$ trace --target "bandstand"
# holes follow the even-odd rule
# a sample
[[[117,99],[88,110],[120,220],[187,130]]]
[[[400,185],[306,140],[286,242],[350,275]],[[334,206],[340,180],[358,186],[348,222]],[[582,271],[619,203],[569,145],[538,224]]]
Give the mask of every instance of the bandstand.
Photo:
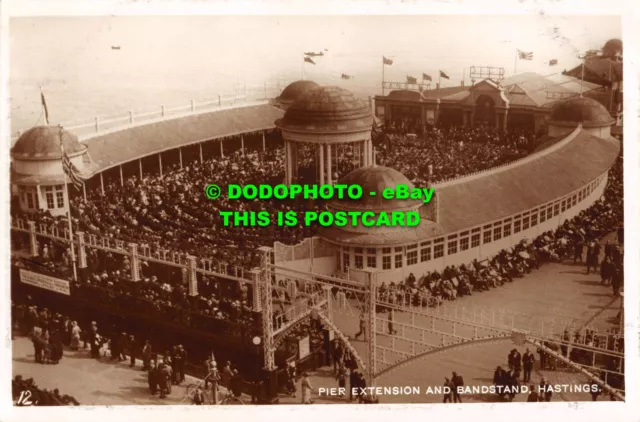
[[[281,130],[285,146],[285,182],[290,185],[298,180],[298,170],[300,166],[300,148],[304,145],[310,145],[315,150],[316,180],[318,184],[333,184],[337,179],[337,167],[340,159],[349,159],[355,168],[372,165],[373,161],[373,150],[371,136],[373,121],[371,109],[361,100],[345,89],[332,86],[324,86],[309,90],[288,108],[283,118],[276,121],[276,126]]]

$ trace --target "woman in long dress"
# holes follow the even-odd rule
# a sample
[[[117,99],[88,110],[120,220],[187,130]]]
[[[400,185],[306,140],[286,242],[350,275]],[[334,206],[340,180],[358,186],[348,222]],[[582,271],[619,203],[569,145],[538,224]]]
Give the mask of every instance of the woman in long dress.
[[[310,404],[312,403],[311,396],[311,392],[313,388],[310,383],[307,372],[306,371],[303,375],[301,383],[302,395],[302,404]]]
[[[80,342],[81,336],[81,330],[76,321],[72,321],[71,338],[71,342],[70,346],[72,350],[78,350]]]

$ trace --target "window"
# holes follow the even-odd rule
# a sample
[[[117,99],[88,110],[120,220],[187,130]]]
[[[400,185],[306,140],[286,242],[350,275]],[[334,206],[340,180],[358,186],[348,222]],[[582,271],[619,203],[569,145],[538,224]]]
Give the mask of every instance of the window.
[[[527,217],[523,217],[522,222],[522,229],[524,230],[528,229],[530,224],[530,220],[529,216],[525,216]]]
[[[377,264],[376,256],[374,255],[368,255],[367,258],[367,267],[372,268],[376,268]]]
[[[383,256],[383,270],[387,270],[391,269],[391,256],[389,255],[385,256]]]
[[[363,257],[362,255],[356,254],[355,257],[355,267],[359,269],[362,269],[363,267]]]
[[[444,246],[443,244],[439,244],[434,246],[434,258],[436,259],[444,256]]]
[[[37,207],[35,207],[34,199],[36,196],[37,195],[29,192],[26,193],[27,202],[27,206],[29,209],[33,209]]]
[[[448,255],[452,255],[456,253],[457,253],[457,240],[455,240],[448,242],[447,256]]]
[[[572,199],[572,206],[575,206],[577,202],[577,195],[574,195]]]
[[[418,244],[417,246],[417,244],[412,244],[414,245],[409,245],[406,247],[408,251],[409,250],[417,249]]]
[[[362,254],[363,252],[363,248],[356,247],[355,249],[355,253],[358,254]]]
[[[552,206],[549,206],[548,210],[547,208],[547,220],[551,219],[552,215]]]
[[[471,238],[471,247],[474,248],[479,246],[480,242],[480,234],[478,233],[474,234],[473,234]]]
[[[582,201],[583,197],[583,190],[581,190],[578,195],[578,201]]]
[[[502,235],[502,228],[500,227],[496,227],[495,229],[494,227],[494,232],[493,234],[494,240],[498,240],[501,239]]]
[[[414,250],[407,253],[407,264],[408,266],[412,265],[417,264],[418,260],[418,251],[416,250]]]
[[[503,226],[503,236],[506,237],[510,236],[511,234],[511,223],[510,223]]]
[[[56,193],[56,197],[57,207],[60,208],[64,208],[64,198],[63,191],[61,190],[57,190]]]
[[[386,247],[388,248],[383,248],[382,250],[383,254],[390,254],[391,252],[391,248],[390,248]]]
[[[537,212],[531,215],[531,227],[533,227],[537,225],[537,220],[538,216]]]
[[[555,204],[553,208],[554,211],[553,214],[555,216],[559,215],[559,204]]]
[[[521,219],[520,221],[519,219],[514,221],[514,231],[513,229],[514,234],[517,233],[519,233],[521,230]]]
[[[395,268],[401,268],[402,266],[402,254],[396,254],[395,257]]]
[[[542,210],[540,214],[540,221],[541,223],[545,221],[546,221],[546,211],[544,210]]]
[[[486,244],[491,242],[492,240],[492,233],[490,227],[489,229],[484,231],[483,236],[483,244]]]
[[[566,208],[566,202],[564,199],[561,203],[561,211],[564,212]]]
[[[426,246],[430,246],[431,245],[431,241],[424,241],[426,242],[421,242],[420,245],[422,247]]]
[[[367,248],[367,254],[370,255],[375,255],[377,254],[377,250],[374,248]]]
[[[403,252],[403,247],[395,247],[395,252],[401,252],[399,253]]]
[[[468,250],[469,248],[469,237],[464,237],[460,239],[460,250],[463,251]]]
[[[350,256],[348,252],[344,253],[343,254],[343,271],[346,272],[348,267],[350,266]]]
[[[420,252],[420,261],[423,262],[429,261],[431,258],[431,247],[425,247],[427,248],[422,248]]]
[[[48,209],[55,209],[54,196],[53,192],[47,191],[45,194],[47,206]]]

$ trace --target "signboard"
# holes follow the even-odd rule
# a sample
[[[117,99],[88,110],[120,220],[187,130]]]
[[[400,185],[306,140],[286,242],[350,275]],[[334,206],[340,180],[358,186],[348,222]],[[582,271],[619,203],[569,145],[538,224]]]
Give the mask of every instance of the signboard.
[[[298,348],[299,352],[299,356],[298,359],[302,359],[309,355],[310,353],[310,337],[308,336],[304,338],[299,340]]]
[[[69,281],[64,280],[21,269],[20,270],[20,279],[23,283],[62,294],[69,295],[70,297],[70,290]]]
[[[435,110],[431,109],[427,109],[426,112],[426,119],[429,124],[433,124],[435,121]]]

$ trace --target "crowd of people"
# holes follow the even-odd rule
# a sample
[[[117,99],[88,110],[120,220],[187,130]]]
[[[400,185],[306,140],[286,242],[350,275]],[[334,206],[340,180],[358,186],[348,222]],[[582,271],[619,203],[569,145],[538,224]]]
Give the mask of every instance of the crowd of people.
[[[413,181],[415,185],[420,187],[487,169],[516,160],[529,154],[533,134],[521,132],[499,132],[492,128],[450,127],[441,129],[435,128],[421,135],[409,137],[391,133],[385,135],[388,141],[381,143],[377,155],[378,164],[396,169]]]
[[[570,220],[566,221],[554,231],[547,231],[531,241],[524,240],[510,250],[503,250],[491,258],[480,262],[475,260],[469,265],[462,264],[458,267],[448,266],[442,272],[436,271],[427,272],[418,278],[412,274],[405,280],[398,283],[382,284],[378,292],[380,301],[391,303],[408,303],[425,306],[437,306],[446,300],[454,300],[459,296],[470,295],[477,291],[483,291],[510,283],[537,268],[545,262],[560,262],[566,260],[582,261],[586,250],[587,272],[591,269],[599,267],[601,271],[602,283],[611,283],[614,296],[618,295],[624,275],[623,246],[621,242],[606,241],[604,247],[604,255],[601,259],[599,241],[606,235],[619,230],[623,217],[622,159],[619,159],[609,173],[609,181],[602,198]]]
[[[73,397],[65,394],[61,395],[57,387],[51,391],[45,388],[40,388],[36,383],[33,378],[23,379],[22,375],[16,375],[12,380],[12,397],[14,405],[19,406],[78,406],[81,404]]]

